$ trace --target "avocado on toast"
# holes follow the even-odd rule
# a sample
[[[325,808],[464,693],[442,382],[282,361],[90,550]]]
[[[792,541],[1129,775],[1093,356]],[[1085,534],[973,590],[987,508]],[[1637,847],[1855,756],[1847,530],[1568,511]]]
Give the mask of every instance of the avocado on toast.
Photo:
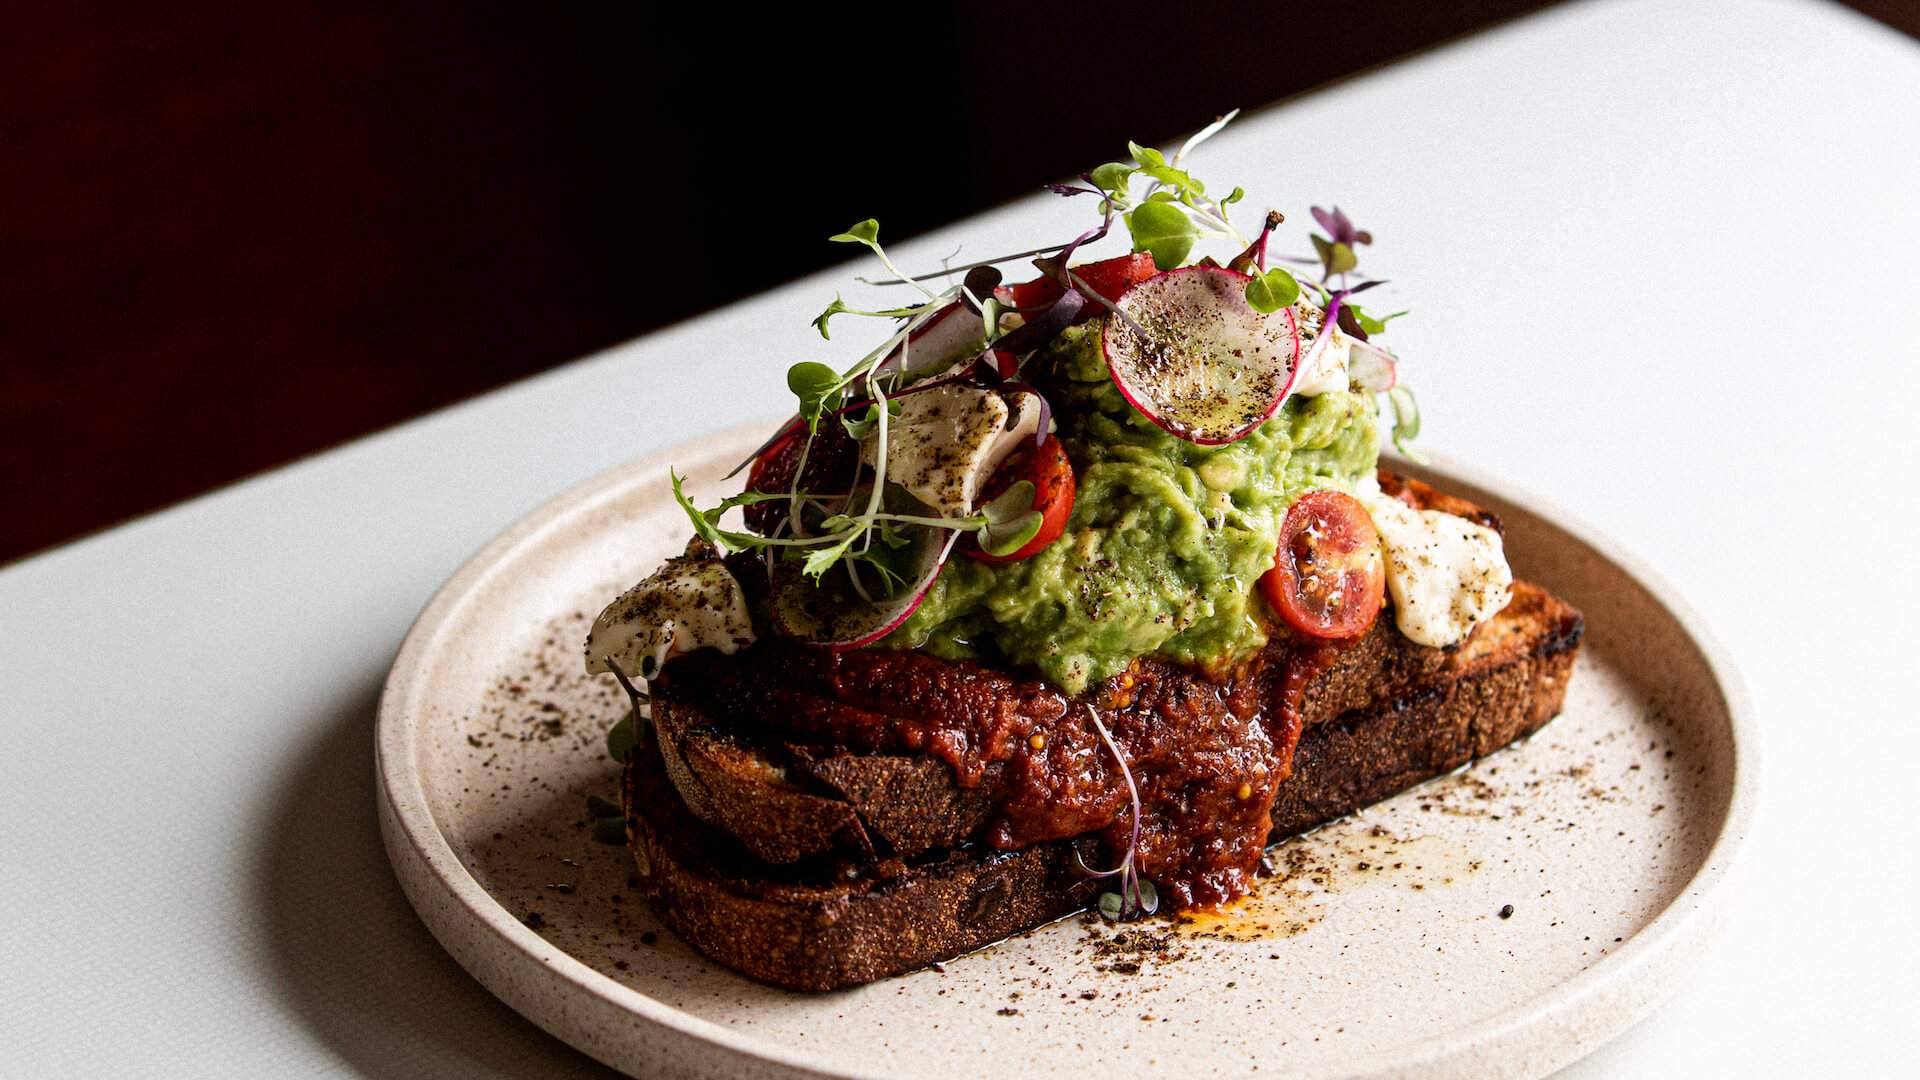
[[[836,298],[815,326],[844,314],[899,320],[887,340],[847,370],[804,361],[787,373],[799,410],[752,456],[743,492],[703,510],[672,480],[695,535],[684,553],[607,606],[586,642],[588,670],[611,672],[635,697],[622,793],[639,884],[663,920],[710,958],[757,979],[805,991],[854,985],[951,957],[1089,905],[1118,920],[1224,905],[1254,889],[1266,846],[1464,765],[1537,729],[1560,710],[1584,629],[1579,612],[1508,570],[1498,518],[1471,503],[1377,467],[1383,427],[1406,451],[1420,421],[1395,355],[1377,343],[1388,322],[1355,299],[1384,282],[1356,275],[1356,248],[1373,240],[1338,210],[1314,209],[1317,282],[1269,264],[1267,244],[1284,218],[1271,211],[1252,240],[1231,227],[1227,206],[1184,170],[1185,154],[1217,124],[1169,157],[1147,147],[1056,190],[1098,201],[1100,226],[1038,254],[1035,280],[1005,287],[993,260],[952,270],[941,292],[893,269],[869,220],[833,239],[867,246],[918,300],[864,311]],[[1090,263],[1072,257],[1124,223],[1134,252]],[[1206,237],[1230,237],[1238,252],[1225,265],[1193,251]]]

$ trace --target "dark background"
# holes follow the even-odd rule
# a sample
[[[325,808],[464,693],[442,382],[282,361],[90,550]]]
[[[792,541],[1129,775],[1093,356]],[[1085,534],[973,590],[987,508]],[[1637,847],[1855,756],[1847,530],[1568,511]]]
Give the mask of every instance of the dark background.
[[[1234,106],[1256,107],[1544,6],[1532,0],[1371,0],[1342,4],[944,4],[871,10],[834,5],[762,10],[760,5],[497,7],[447,4],[367,5],[269,1],[180,8],[66,4],[0,16],[0,562],[569,360],[845,257],[822,238],[861,217],[877,216],[896,239],[961,217],[1122,153],[1127,138],[1163,142]],[[1911,31],[1920,28],[1920,3],[1864,0],[1858,6]]]

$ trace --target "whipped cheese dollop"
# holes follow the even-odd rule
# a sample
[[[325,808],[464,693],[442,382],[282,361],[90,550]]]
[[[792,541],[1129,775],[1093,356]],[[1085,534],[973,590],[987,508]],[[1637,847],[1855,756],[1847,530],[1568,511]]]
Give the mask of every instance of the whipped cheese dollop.
[[[949,384],[898,398],[899,414],[889,419],[886,455],[886,478],[945,516],[962,517],[972,513],[981,486],[999,465],[1017,449],[1023,439],[1030,439],[1039,431],[1040,407],[1029,394],[1008,395],[961,384]],[[870,435],[862,446],[863,461],[872,466],[877,460],[878,434]]]
[[[1434,510],[1417,510],[1382,492],[1373,476],[1362,479],[1355,494],[1369,512],[1382,541],[1388,590],[1393,602],[1397,626],[1406,637],[1419,644],[1434,647],[1457,646],[1478,625],[1499,613],[1511,599],[1512,573],[1505,557],[1502,538],[1495,530],[1457,516]]]
[[[689,544],[686,554],[669,559],[661,568],[613,601],[596,619],[586,642],[586,671],[591,674],[610,671],[609,662],[627,676],[653,679],[668,658],[709,647],[730,655],[756,640],[743,590],[721,560],[707,546],[696,540]]]

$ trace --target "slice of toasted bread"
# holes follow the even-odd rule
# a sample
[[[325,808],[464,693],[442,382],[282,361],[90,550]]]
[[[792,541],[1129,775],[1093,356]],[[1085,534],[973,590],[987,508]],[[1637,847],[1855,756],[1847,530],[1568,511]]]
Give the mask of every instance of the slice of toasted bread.
[[[624,795],[640,885],[661,918],[702,953],[753,978],[793,989],[823,990],[863,983],[965,953],[1084,906],[1099,887],[1073,871],[1073,840],[1042,843],[1009,852],[977,845],[933,851],[912,859],[863,860],[822,853],[778,867],[760,861],[735,836],[692,815],[669,777],[661,747],[671,738],[661,726],[660,736],[630,757]],[[1461,766],[1543,726],[1561,707],[1581,635],[1580,616],[1542,590],[1530,589],[1515,598],[1527,613],[1474,655],[1452,657],[1456,677],[1426,684],[1377,705],[1310,725],[1300,739],[1291,776],[1280,784],[1272,812],[1275,838],[1306,830]]]

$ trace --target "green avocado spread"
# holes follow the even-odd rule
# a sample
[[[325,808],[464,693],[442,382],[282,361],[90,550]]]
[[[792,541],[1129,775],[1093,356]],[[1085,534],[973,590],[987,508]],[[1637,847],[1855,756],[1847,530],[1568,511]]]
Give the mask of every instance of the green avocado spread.
[[[1070,693],[1079,693],[1145,655],[1211,667],[1231,664],[1267,641],[1255,583],[1272,566],[1284,511],[1303,491],[1328,487],[1349,490],[1376,467],[1379,445],[1372,397],[1366,393],[1340,392],[1289,398],[1275,416],[1243,439],[1223,446],[1194,445],[1166,433],[1129,404],[1110,379],[1100,348],[1101,319],[1064,331],[1042,355],[1037,379],[1053,404],[1057,433],[1074,467],[1077,494],[1065,534],[1033,557],[1000,565],[959,557],[949,561],[920,607],[884,644],[920,648],[947,658],[987,658],[1032,667]]]

